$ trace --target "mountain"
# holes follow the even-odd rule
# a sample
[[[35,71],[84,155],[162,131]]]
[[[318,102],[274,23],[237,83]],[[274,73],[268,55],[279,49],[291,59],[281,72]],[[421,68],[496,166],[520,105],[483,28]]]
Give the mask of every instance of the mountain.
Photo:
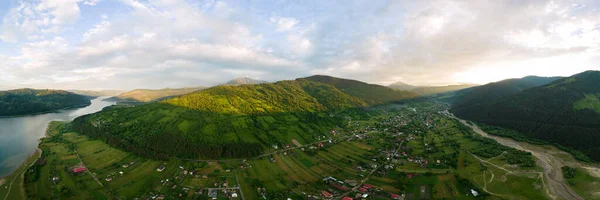
[[[93,97],[112,96],[116,96],[125,92],[126,91],[118,90],[100,90],[96,91],[92,90],[69,90],[69,92],[70,92],[81,95]]]
[[[61,90],[46,90],[24,89],[18,89],[16,90],[0,91],[0,116],[9,116],[24,115],[47,112],[63,109],[88,106],[92,103],[88,97]]]
[[[457,91],[460,95],[454,97],[453,104],[454,107],[464,106],[468,106],[480,103],[492,101],[498,99],[512,95],[527,89],[542,85],[547,84],[553,81],[560,79],[560,77],[546,77],[528,76],[523,78],[513,79],[508,79],[497,82],[490,83],[480,86],[465,89],[462,91]]]
[[[369,111],[362,108],[373,102],[372,98],[357,94],[366,87],[373,88],[384,88],[369,92],[375,96],[388,96],[388,92],[395,94],[404,94],[382,86],[372,86],[359,82],[350,82],[359,85],[340,89],[332,85],[311,81],[314,77],[309,78],[254,85],[229,86],[223,85],[160,101],[132,107],[114,106],[97,113],[80,117],[72,122],[74,129],[95,138],[100,138],[112,145],[120,147],[143,156],[160,159],[166,159],[173,156],[183,158],[219,158],[256,156],[275,145],[291,144],[293,140],[303,144],[315,141],[333,128],[348,126],[347,117],[359,118],[369,115]],[[331,77],[327,80],[350,81]],[[403,97],[396,96],[395,101]]]
[[[268,83],[267,81],[252,79],[248,77],[240,77],[242,78],[238,78],[231,80],[224,84],[225,85],[240,85],[251,84],[251,85],[255,84]]]
[[[204,89],[206,87],[190,87],[188,88],[180,88],[172,89],[170,88],[154,90],[148,89],[139,89],[133,90],[126,92],[114,97],[106,99],[110,101],[127,102],[150,102],[160,100],[167,98],[189,93]]]
[[[499,98],[478,98],[487,100],[471,101],[464,101],[460,104],[453,105],[451,112],[462,118],[486,124],[508,128],[518,131],[517,137],[530,138],[555,144],[580,151],[592,159],[600,161],[600,121],[600,71],[587,71],[567,78],[563,78],[541,86],[525,89],[533,84],[541,84],[539,77],[526,77],[535,82],[529,81],[525,83],[506,88],[513,89],[508,92],[502,92],[506,96]]]
[[[443,93],[461,90],[478,86],[477,84],[460,84],[458,85],[437,86],[434,86],[417,87],[409,90],[423,96],[424,96]]]
[[[399,90],[404,90],[409,91],[414,89],[418,87],[416,86],[410,85],[406,83],[399,81],[394,83],[393,83],[388,86],[388,87]]]
[[[338,89],[350,95],[358,98],[371,105],[375,104],[379,104],[392,102],[416,97],[419,95],[415,93],[407,91],[400,91],[389,88],[384,86],[366,83],[354,80],[338,78],[329,76],[319,75],[315,75],[309,77],[298,79],[301,80],[306,80],[323,83],[334,86]]]

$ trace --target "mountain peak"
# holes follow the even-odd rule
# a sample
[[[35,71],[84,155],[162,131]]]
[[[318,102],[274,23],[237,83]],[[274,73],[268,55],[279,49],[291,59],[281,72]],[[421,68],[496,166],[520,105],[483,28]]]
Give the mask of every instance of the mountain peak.
[[[403,81],[399,81],[395,82],[389,85],[388,87],[400,90],[411,90],[416,88],[418,87],[402,82]]]

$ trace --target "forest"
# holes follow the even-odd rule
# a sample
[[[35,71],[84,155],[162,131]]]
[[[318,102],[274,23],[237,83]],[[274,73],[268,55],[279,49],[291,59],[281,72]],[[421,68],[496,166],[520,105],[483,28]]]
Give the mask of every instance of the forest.
[[[469,105],[454,106],[450,111],[459,117],[488,125],[499,126],[515,130],[517,132],[504,132],[505,135],[511,135],[516,138],[517,134],[522,134],[523,138],[530,138],[536,141],[551,144],[555,144],[560,147],[577,150],[593,160],[600,161],[600,147],[597,142],[600,138],[600,112],[593,109],[594,105],[582,106],[577,103],[593,94],[600,94],[600,71],[588,71],[571,77],[558,80],[546,85],[525,90],[512,96],[507,97],[492,101]],[[586,160],[585,156],[574,154],[579,160]]]
[[[0,116],[9,116],[24,115],[47,112],[63,109],[87,106],[91,104],[89,97],[84,96],[65,91],[57,90],[45,90],[23,89],[18,89],[16,90],[0,91],[0,112]]]

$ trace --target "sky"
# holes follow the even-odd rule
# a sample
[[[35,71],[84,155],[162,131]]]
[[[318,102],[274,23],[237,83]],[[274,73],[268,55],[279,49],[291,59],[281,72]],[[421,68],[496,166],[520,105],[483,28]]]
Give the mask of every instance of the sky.
[[[550,76],[567,76],[587,70],[600,70],[600,2],[593,0],[570,0],[558,1],[536,0],[525,1],[507,0],[488,1],[474,0],[432,0],[428,1],[380,0],[330,0],[288,0],[205,0],[2,0],[0,7],[0,90],[25,87],[64,89],[120,89],[210,86],[226,82],[231,79],[244,76],[270,81],[286,80],[318,74],[347,78],[384,85],[399,81],[415,85],[443,85],[461,83],[484,83],[529,75]]]

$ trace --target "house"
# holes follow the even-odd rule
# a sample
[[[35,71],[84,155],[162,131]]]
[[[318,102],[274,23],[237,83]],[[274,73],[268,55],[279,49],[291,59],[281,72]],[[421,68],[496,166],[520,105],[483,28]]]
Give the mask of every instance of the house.
[[[233,198],[237,198],[238,196],[238,194],[236,193],[234,193],[230,196]]]
[[[354,200],[351,198],[346,196],[341,199],[343,200]]]
[[[407,178],[409,178],[409,179],[414,177],[416,175],[412,174],[406,174]]]
[[[363,187],[367,189],[371,189],[373,187],[371,185],[367,184],[363,184],[362,188]]]
[[[320,148],[324,146],[325,145],[321,142],[320,142],[316,145]]]
[[[339,190],[345,191],[349,190],[347,188],[342,186],[335,183],[333,183],[329,185]]]
[[[359,191],[362,193],[366,193],[367,192],[367,188],[362,187],[358,189],[360,190]]]
[[[164,171],[166,167],[162,165],[160,166],[155,170],[159,172],[160,172]]]
[[[326,191],[323,191],[321,192],[322,194],[325,198],[330,198],[334,196],[330,193]]]
[[[74,173],[78,173],[83,172],[87,170],[85,167],[77,167],[73,169],[72,172]]]
[[[124,168],[128,168],[129,166],[129,164],[123,164],[122,167]]]
[[[397,194],[392,194],[389,196],[393,199],[400,199],[400,196]]]

